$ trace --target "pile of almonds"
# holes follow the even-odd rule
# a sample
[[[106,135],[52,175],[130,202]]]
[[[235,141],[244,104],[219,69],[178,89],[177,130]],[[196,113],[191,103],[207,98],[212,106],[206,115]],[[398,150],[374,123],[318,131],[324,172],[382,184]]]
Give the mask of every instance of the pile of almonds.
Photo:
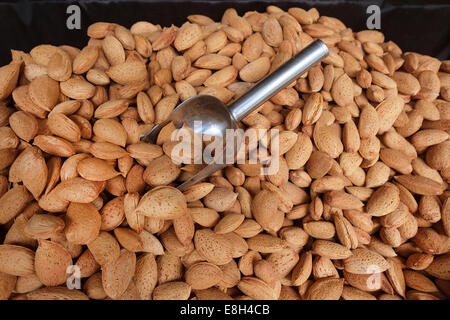
[[[71,46],[38,45],[28,53],[12,50],[12,62],[0,69],[0,299],[212,299],[445,299],[450,297],[450,207],[448,184],[450,177],[450,62],[411,52],[404,52],[377,30],[354,32],[336,18],[320,15],[316,9],[291,8],[286,11],[270,5],[264,13],[252,11],[240,16],[233,8],[225,11],[220,23],[202,15],[191,15],[183,26],[162,27],[142,20],[127,28],[113,23],[99,22],[88,27],[89,44],[80,50]],[[155,146],[139,142],[155,123],[163,122],[177,104],[199,93],[216,96],[227,105],[314,40],[321,39],[329,46],[330,55],[242,121],[242,128],[280,129],[280,167],[276,175],[260,176],[261,163],[230,166],[182,193],[175,187],[199,171],[201,165],[177,165],[170,160],[170,127],[161,133]],[[70,290],[66,284],[79,275],[81,288]]]

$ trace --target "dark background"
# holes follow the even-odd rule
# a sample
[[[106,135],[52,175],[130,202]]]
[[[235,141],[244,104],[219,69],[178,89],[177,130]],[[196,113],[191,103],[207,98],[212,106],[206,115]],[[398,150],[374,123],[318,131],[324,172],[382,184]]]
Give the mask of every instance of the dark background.
[[[254,1],[207,1],[203,0],[185,1],[177,0],[127,1],[123,0],[107,1],[96,0],[80,1],[43,1],[21,0],[17,1],[0,1],[0,66],[10,62],[10,48],[29,51],[36,45],[46,43],[57,45],[67,44],[82,48],[88,41],[86,34],[87,26],[96,21],[105,21],[114,22],[130,27],[135,21],[144,20],[163,25],[181,25],[189,14],[206,14],[218,22],[226,8],[235,7],[241,15],[248,10],[264,11],[267,5],[273,4],[285,9],[296,6],[307,9],[314,6],[319,10],[320,14],[339,18],[349,27],[356,31],[366,29],[366,8],[374,3],[381,7],[381,31],[385,33],[387,40],[394,40],[404,51],[412,51],[435,56],[442,60],[450,58],[450,0],[408,1],[357,0],[349,1],[340,0]],[[66,25],[67,14],[66,9],[69,4],[78,4],[81,9],[82,30],[67,30]]]

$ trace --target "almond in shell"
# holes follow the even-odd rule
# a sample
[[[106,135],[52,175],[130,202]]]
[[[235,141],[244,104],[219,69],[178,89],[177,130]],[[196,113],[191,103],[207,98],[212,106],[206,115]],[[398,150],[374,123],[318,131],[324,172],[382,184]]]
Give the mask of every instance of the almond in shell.
[[[72,144],[66,140],[62,138],[57,137],[48,135],[39,135],[34,138],[33,144],[40,148],[43,151],[49,154],[58,156],[63,157],[69,157],[75,154],[75,150]]]
[[[25,186],[22,185],[18,185],[8,190],[8,191],[0,197],[0,224],[4,224],[6,223],[18,215],[26,206],[32,199],[32,195],[28,192]]]
[[[81,131],[79,126],[72,120],[68,117],[62,113],[49,113],[47,124],[50,131],[55,135],[65,139],[71,142],[78,142],[81,138]]]
[[[450,261],[450,254],[446,254],[438,257],[434,259],[434,260],[431,264],[427,269],[425,269],[428,274],[439,279],[446,280],[450,280],[450,267],[449,269]]]
[[[35,239],[48,239],[54,236],[63,230],[65,225],[64,221],[62,218],[49,214],[40,214],[36,213],[29,219],[23,230],[24,234],[28,236]]]
[[[47,66],[47,72],[49,77],[57,81],[66,81],[71,77],[72,73],[72,60],[69,55],[63,50],[58,50],[51,56]]]
[[[18,111],[14,113],[9,117],[9,123],[11,128],[18,137],[28,142],[35,137],[38,132],[38,122],[34,116],[23,111]]]
[[[435,181],[429,178],[421,176],[411,175],[403,175],[399,176],[396,176],[393,178],[407,189],[413,193],[424,195],[439,195],[443,193],[442,185]]]
[[[105,55],[105,56],[110,64],[114,66],[125,62],[125,51],[122,44],[121,43],[115,36],[111,35],[108,35],[103,39],[102,44],[102,48]]]
[[[245,294],[251,298],[261,300],[272,300],[276,299],[275,290],[268,285],[267,283],[262,280],[255,277],[243,277],[237,285],[240,290]]]
[[[208,87],[218,86],[221,87],[225,87],[232,83],[237,77],[238,73],[238,70],[233,66],[228,66],[214,73],[204,81],[204,85]]]
[[[187,283],[180,281],[171,281],[173,282],[168,282],[158,285],[153,291],[153,300],[187,300],[191,293],[191,287]]]
[[[331,241],[325,240],[314,240],[312,248],[312,252],[318,255],[332,259],[344,259],[348,258],[352,255],[351,251],[342,245]]]
[[[17,108],[39,118],[44,119],[47,113],[46,111],[35,104],[31,99],[29,95],[29,85],[21,85],[23,86],[16,87],[13,91],[12,96]]]
[[[90,181],[80,177],[76,177],[71,179],[63,181],[55,187],[54,192],[62,199],[67,201],[83,203],[88,203],[93,201],[99,196],[100,192],[104,190],[105,184],[102,182]]]
[[[305,300],[339,300],[342,294],[344,286],[344,279],[338,279],[331,277],[323,278],[315,281],[308,289],[305,296]]]
[[[12,92],[16,86],[18,81],[21,67],[21,63],[13,62],[9,64],[0,68],[0,100],[6,99]]]
[[[183,193],[185,197],[187,202],[192,202],[201,199],[207,195],[207,194],[213,190],[214,186],[213,184],[204,182],[205,183],[199,183],[189,188],[185,191]]]
[[[148,253],[143,255],[138,258],[136,262],[136,266],[134,278],[136,283],[136,287],[141,299],[148,300],[152,298],[153,291],[157,284],[157,265],[155,259],[153,255]]]
[[[358,274],[370,274],[382,272],[386,270],[390,267],[389,263],[383,257],[377,253],[368,249],[362,248],[358,248],[351,251],[352,255],[344,260],[344,270],[351,273]]]
[[[24,247],[20,246],[7,244],[2,244],[4,245],[0,245],[0,272],[11,275],[18,276],[26,276],[30,275],[34,273],[34,267],[35,255],[34,251]]]
[[[111,160],[118,159],[123,157],[128,156],[128,153],[121,147],[115,144],[108,142],[97,142],[90,144],[88,147],[88,151],[97,158],[105,160]]]
[[[30,84],[28,92],[30,98],[36,105],[42,109],[47,111],[51,111],[58,101],[60,90],[58,82],[45,75],[33,79]]]
[[[73,77],[63,82],[60,82],[60,89],[63,94],[70,98],[75,99],[89,99],[93,97],[96,92],[96,87],[88,82],[82,78],[77,78]]]
[[[88,243],[88,248],[97,263],[101,265],[111,264],[117,260],[121,254],[120,247],[116,239],[110,233],[102,231],[99,234],[97,238],[92,241]]]
[[[120,227],[114,229],[114,234],[117,239],[121,245],[123,247],[128,250],[132,252],[138,252],[143,250],[143,242],[139,235],[134,231],[128,228],[120,228]]]
[[[111,79],[120,84],[125,85],[144,81],[148,75],[147,70],[145,64],[139,61],[126,61],[116,65],[114,65],[106,71],[107,74]]]
[[[122,249],[120,252],[119,257],[113,262],[106,264],[102,266],[102,282],[105,292],[110,298],[115,299],[120,297],[127,289],[134,275],[136,266],[136,254],[125,249]]]
[[[190,266],[186,271],[185,276],[186,282],[190,285],[192,289],[196,290],[200,290],[209,288],[215,285],[220,281],[223,276],[222,270],[217,266],[211,263],[207,262],[200,262]]]
[[[205,196],[204,201],[205,205],[209,208],[216,210],[218,212],[222,212],[230,209],[233,204],[237,198],[237,194],[223,187],[216,187],[210,192]]]
[[[16,285],[17,280],[17,276],[9,275],[4,273],[0,273],[0,299],[4,300],[8,300]]]
[[[347,74],[344,73],[338,78],[334,81],[331,91],[331,94],[338,105],[343,106],[349,105],[349,104],[353,102],[353,86],[352,82],[350,78]]]
[[[67,239],[72,243],[77,244],[87,244],[96,239],[100,231],[101,217],[97,209],[91,203],[78,203],[72,202],[69,206],[66,213],[66,226],[64,231]]]
[[[150,217],[165,219],[173,219],[182,215],[187,211],[187,206],[186,201],[182,193],[173,187],[163,186],[152,189],[142,197],[136,210],[137,213]]]
[[[256,82],[262,79],[268,72],[270,68],[270,62],[269,58],[265,57],[261,57],[251,62],[244,67],[239,71],[239,75],[242,80],[248,82]]]
[[[100,105],[96,108],[94,116],[99,119],[112,118],[116,117],[128,109],[129,101],[125,99],[119,99],[117,100],[110,100]]]
[[[194,238],[195,247],[201,255],[205,257],[207,261],[219,265],[223,265],[229,262],[232,258],[233,252],[231,244],[223,235],[217,234],[211,230],[207,229],[200,230],[196,230]]]
[[[15,182],[22,181],[25,186],[36,199],[38,199],[44,190],[47,182],[48,172],[48,168],[40,150],[38,148],[30,147],[27,148],[19,155],[11,166],[9,180]]]
[[[70,289],[66,287],[60,286],[55,287],[47,287],[38,289],[30,292],[25,295],[28,300],[88,300],[89,298],[82,291]]]
[[[54,242],[46,240],[39,240],[39,245],[36,251],[35,264],[35,272],[41,282],[47,286],[57,286],[65,283],[68,276],[67,268],[72,265],[72,259],[70,253],[62,246]]]
[[[394,211],[398,206],[400,202],[400,197],[398,189],[395,185],[389,183],[382,186],[375,191],[370,198],[367,204],[367,211],[370,215],[375,216],[383,216],[388,214]]]
[[[105,181],[111,179],[115,177],[120,174],[109,163],[104,160],[99,159],[95,158],[85,158],[78,162],[77,170],[81,177],[85,178],[86,180],[97,181]]]
[[[390,97],[386,99],[382,102],[376,107],[376,111],[378,115],[379,123],[379,127],[378,134],[386,132],[394,123],[397,118],[400,114],[403,109],[404,103],[402,99],[397,96],[393,96],[395,97]]]

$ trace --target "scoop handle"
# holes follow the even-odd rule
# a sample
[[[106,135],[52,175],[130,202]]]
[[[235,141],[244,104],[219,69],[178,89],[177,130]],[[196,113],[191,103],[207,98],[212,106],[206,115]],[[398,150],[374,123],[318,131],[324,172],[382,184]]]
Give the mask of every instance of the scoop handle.
[[[325,43],[320,40],[316,40],[309,45],[261,81],[232,104],[230,106],[230,111],[236,121],[240,121],[262,104],[288,85],[312,66],[328,55],[329,51]]]

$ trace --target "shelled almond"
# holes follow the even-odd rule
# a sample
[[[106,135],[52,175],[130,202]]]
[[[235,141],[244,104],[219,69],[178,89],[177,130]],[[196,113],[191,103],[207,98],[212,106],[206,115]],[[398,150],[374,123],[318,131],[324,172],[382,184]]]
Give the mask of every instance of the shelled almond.
[[[317,9],[267,7],[266,12],[226,10],[218,23],[203,15],[191,15],[183,25],[163,27],[144,20],[134,23],[130,28],[107,22],[96,22],[86,30],[90,40],[81,50],[70,46],[38,45],[28,53],[12,49],[12,63],[0,68],[0,243],[0,299],[344,299],[448,299],[450,275],[450,136],[450,62],[413,52],[404,52],[392,41],[387,41],[379,30],[352,31],[337,18],[320,16]],[[243,120],[241,128],[280,129],[280,171],[270,176],[260,175],[261,164],[233,164],[182,193],[175,187],[199,171],[200,165],[181,165],[170,160],[172,126],[164,127],[154,145],[139,142],[155,123],[163,123],[177,104],[197,94],[210,94],[229,104],[318,37],[328,45],[331,54]],[[72,291],[65,287],[71,265],[80,269],[81,287]]]

